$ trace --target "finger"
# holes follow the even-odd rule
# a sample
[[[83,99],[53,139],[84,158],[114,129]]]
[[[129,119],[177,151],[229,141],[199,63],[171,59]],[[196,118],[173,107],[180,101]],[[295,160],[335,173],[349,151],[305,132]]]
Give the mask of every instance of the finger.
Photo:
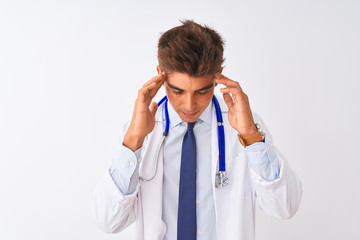
[[[138,96],[137,101],[140,103],[146,103],[147,105],[150,104],[148,94],[149,96],[149,92],[150,90],[146,87],[141,88],[138,92]]]
[[[145,83],[143,86],[144,87],[152,83],[153,82],[157,82],[166,80],[165,79],[165,74],[162,74],[160,71],[160,73]]]
[[[217,73],[216,75],[215,73],[215,82],[228,86],[232,86],[234,87],[239,86],[237,87],[241,88],[239,83],[238,82],[231,79],[221,74]]]
[[[233,80],[220,73],[216,73],[215,76],[216,79],[222,79],[229,80],[233,81]]]
[[[155,82],[151,84],[148,86],[149,92],[149,97],[153,98],[156,95],[158,91],[161,87],[163,85],[163,81],[159,81],[161,82]]]
[[[161,82],[152,82],[142,88],[146,88],[149,90],[149,94],[148,96],[152,98],[153,98],[161,87],[163,85],[164,81],[159,81]]]
[[[241,101],[241,99],[245,100],[245,102],[248,102],[248,98],[246,94],[239,89],[235,87],[225,87],[227,88],[222,88],[219,90],[223,93],[231,93],[232,97],[232,98],[234,101],[235,102]]]
[[[162,85],[162,82],[151,82],[146,86],[139,90],[138,94],[140,102],[145,102],[148,104],[150,104],[151,101],[158,91]]]
[[[152,102],[149,109],[151,110],[149,111],[153,114],[151,115],[155,115],[156,111],[157,111],[158,107],[156,102]]]
[[[225,102],[228,107],[229,110],[233,105],[234,103],[232,98],[229,93],[223,93],[223,97]]]
[[[226,88],[222,88],[219,90],[223,93],[230,93],[234,95],[241,95],[242,93],[241,89],[240,89],[236,87],[224,87]]]
[[[219,83],[217,84],[222,84],[226,86],[232,87],[236,87],[240,89],[241,89],[241,87],[239,83],[235,81],[227,79],[215,79],[215,82]]]

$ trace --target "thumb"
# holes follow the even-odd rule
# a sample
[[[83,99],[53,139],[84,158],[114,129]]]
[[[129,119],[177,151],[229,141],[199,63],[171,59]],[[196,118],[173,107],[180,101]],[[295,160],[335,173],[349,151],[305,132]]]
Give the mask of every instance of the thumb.
[[[156,111],[157,111],[158,107],[156,102],[152,102],[150,106],[150,113],[151,111],[152,115],[155,115]]]

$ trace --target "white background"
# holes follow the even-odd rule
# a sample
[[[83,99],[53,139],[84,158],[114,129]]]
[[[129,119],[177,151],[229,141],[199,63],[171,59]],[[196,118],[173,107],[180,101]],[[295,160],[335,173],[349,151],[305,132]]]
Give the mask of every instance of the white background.
[[[360,2],[347,0],[329,1],[322,0],[282,1],[261,0],[241,1],[100,1],[38,1],[1,0],[0,5],[0,240],[43,239],[133,239],[134,225],[117,235],[103,234],[96,226],[92,212],[91,197],[95,185],[110,165],[118,145],[121,125],[130,118],[137,91],[143,83],[156,75],[156,48],[160,33],[181,24],[179,19],[191,19],[216,29],[226,41],[225,50],[226,65],[223,74],[239,82],[250,99],[251,107],[262,116],[274,138],[274,143],[281,151],[303,182],[304,193],[301,206],[297,214],[290,220],[278,220],[267,216],[259,210],[257,214],[257,239],[297,240],[322,239],[360,239],[359,146],[360,99],[359,95],[360,63]],[[159,100],[164,90],[154,99]]]

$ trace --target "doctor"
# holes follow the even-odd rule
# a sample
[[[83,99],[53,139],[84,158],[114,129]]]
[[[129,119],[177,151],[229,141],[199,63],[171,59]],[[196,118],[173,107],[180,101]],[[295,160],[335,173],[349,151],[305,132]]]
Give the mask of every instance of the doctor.
[[[286,220],[293,216],[299,207],[302,193],[302,184],[285,159],[273,144],[272,137],[260,116],[251,110],[248,97],[243,91],[239,83],[222,74],[223,52],[223,41],[220,35],[214,30],[191,21],[182,21],[182,25],[171,29],[161,35],[158,45],[158,75],[145,83],[138,93],[131,122],[124,125],[119,152],[114,158],[112,165],[96,187],[94,194],[94,214],[99,227],[104,231],[110,233],[118,233],[136,221],[136,236],[138,240],[183,239],[230,240],[234,239],[251,240],[255,239],[255,202],[269,215]],[[222,125],[224,130],[226,175],[229,181],[223,186],[217,187],[216,178],[219,172],[219,155],[222,151],[218,140],[222,133],[217,129]],[[223,96],[215,96],[220,106],[223,123],[219,123],[213,99],[214,88],[221,83]],[[152,100],[161,86],[165,87],[168,100],[167,104],[163,103],[159,106]],[[165,123],[169,124],[168,135],[164,137]]]

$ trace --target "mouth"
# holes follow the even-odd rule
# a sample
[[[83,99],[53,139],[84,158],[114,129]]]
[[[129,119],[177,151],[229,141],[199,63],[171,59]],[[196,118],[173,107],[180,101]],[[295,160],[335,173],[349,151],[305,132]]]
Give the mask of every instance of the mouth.
[[[191,118],[195,116],[198,112],[194,112],[188,113],[182,112],[186,117]]]

